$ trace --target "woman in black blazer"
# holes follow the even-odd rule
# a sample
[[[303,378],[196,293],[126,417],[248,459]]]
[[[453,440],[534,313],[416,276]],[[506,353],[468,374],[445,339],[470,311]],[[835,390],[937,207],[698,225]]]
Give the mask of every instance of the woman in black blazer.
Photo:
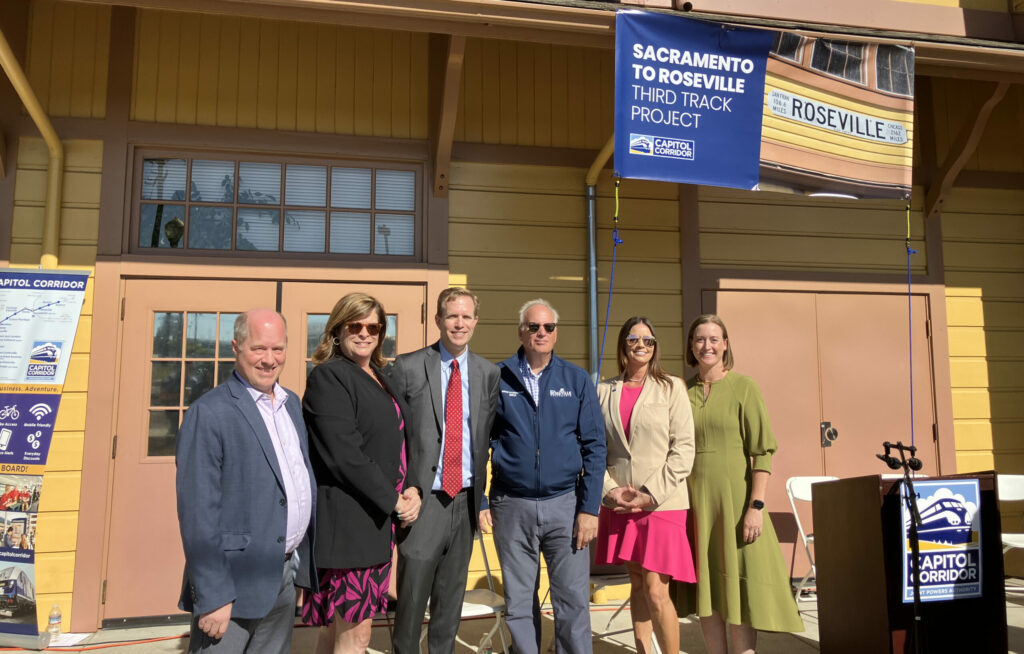
[[[337,301],[313,357],[314,367],[309,376],[302,405],[311,445],[310,455],[317,483],[317,518],[316,554],[321,590],[305,599],[302,618],[307,624],[330,627],[320,633],[319,654],[364,652],[369,643],[373,615],[384,612],[392,559],[394,521],[407,525],[417,518],[421,499],[415,487],[403,491],[405,466],[403,408],[388,390],[381,351],[385,335],[386,315],[380,302],[365,293],[351,293]]]

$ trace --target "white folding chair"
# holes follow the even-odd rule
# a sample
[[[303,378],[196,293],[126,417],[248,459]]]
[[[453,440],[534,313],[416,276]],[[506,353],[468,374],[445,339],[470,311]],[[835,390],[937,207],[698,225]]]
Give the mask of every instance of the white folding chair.
[[[1024,475],[1008,474],[997,474],[998,503],[1024,501]],[[1003,554],[1015,549],[1024,549],[1024,533],[1014,532],[1002,532]],[[1024,592],[1024,587],[1018,586],[1007,586],[1006,591]]]
[[[494,623],[476,646],[472,645],[457,635],[455,640],[460,644],[480,654],[491,649],[494,635],[498,633],[502,646],[502,652],[508,652],[509,648],[505,638],[504,629],[504,622],[505,604],[503,596],[495,592],[495,588],[486,549],[481,531],[477,530],[475,539],[480,548],[485,568],[488,589],[477,589],[467,590],[464,596],[460,619],[464,620],[494,615]],[[424,623],[421,633],[420,641],[421,647],[427,636],[428,630],[428,623]]]
[[[795,599],[799,603],[803,590],[812,576],[817,576],[811,546],[814,542],[814,535],[806,533],[802,525],[796,503],[798,501],[812,502],[812,485],[819,482],[838,480],[836,476],[796,476],[788,479],[786,485],[787,493],[795,520],[810,564],[810,568],[803,578],[795,587]]]

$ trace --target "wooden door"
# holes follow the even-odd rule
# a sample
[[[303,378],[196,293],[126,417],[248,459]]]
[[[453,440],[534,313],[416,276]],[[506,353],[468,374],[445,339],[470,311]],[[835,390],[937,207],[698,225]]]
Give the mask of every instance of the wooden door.
[[[125,285],[125,310],[118,396],[116,451],[111,499],[103,608],[104,623],[111,624],[123,619],[176,614],[184,561],[176,515],[174,453],[176,432],[183,413],[194,400],[233,373],[234,359],[231,344],[234,318],[241,312],[256,307],[274,307],[277,300],[288,322],[289,350],[280,383],[300,395],[305,387],[307,363],[333,304],[348,291],[360,290],[378,296],[388,313],[389,332],[397,337],[386,343],[389,356],[424,346],[426,331],[424,323],[425,286],[419,285],[391,285],[232,281],[126,280]]]
[[[150,280],[125,281],[125,309],[118,398],[116,442],[103,609],[104,620],[176,613],[184,561],[177,521],[175,493],[175,436],[182,415],[189,404],[235,369],[231,343],[233,322],[238,313],[256,307],[274,307],[277,286],[272,282]]]
[[[704,291],[703,310],[720,314],[728,328],[737,372],[754,377],[763,391],[778,444],[767,500],[792,577],[801,578],[808,567],[784,487],[789,476],[830,475],[846,477],[892,472],[875,457],[885,441],[910,443],[910,337],[913,333],[915,440],[927,474],[937,474],[937,444],[933,440],[934,408],[926,298],[913,296],[912,330],[908,328],[907,297],[897,295],[754,291]],[[828,447],[822,444],[822,422],[830,422],[839,436]],[[797,506],[806,532],[813,533],[810,506]]]

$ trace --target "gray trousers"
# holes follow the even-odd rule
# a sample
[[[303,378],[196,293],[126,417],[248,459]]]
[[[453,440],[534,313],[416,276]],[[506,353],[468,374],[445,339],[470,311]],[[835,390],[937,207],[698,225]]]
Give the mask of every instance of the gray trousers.
[[[569,493],[558,497],[540,500],[497,495],[491,499],[490,504],[494,526],[494,540],[501,566],[506,606],[506,620],[517,654],[538,654],[541,642],[541,617],[538,593],[540,578],[540,554],[544,556],[548,570],[551,602],[554,613],[556,652],[589,654],[593,651],[589,604],[589,580],[590,558],[589,548],[577,550],[572,536],[576,515],[576,494]]]
[[[219,639],[212,639],[198,628],[198,616],[193,616],[190,631],[190,639],[188,649],[190,653],[233,654],[290,654],[292,636],[295,619],[296,593],[294,584],[300,558],[296,555],[283,563],[282,580],[278,596],[270,612],[262,618],[248,619],[231,617],[226,633]]]
[[[393,644],[395,654],[420,653],[419,641],[422,623],[429,598],[430,618],[428,629],[428,650],[433,654],[447,654],[455,651],[455,641],[459,626],[473,542],[472,520],[476,520],[476,511],[469,506],[469,493],[460,491],[453,499],[442,493],[428,492],[423,500],[419,516],[399,546],[397,606]]]

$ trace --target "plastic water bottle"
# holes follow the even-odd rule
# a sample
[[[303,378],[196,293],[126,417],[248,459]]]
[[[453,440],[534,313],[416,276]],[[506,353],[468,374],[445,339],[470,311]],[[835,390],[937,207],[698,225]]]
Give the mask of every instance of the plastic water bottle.
[[[61,633],[62,614],[59,604],[55,603],[49,614],[47,631],[51,636],[51,638],[59,637]]]

